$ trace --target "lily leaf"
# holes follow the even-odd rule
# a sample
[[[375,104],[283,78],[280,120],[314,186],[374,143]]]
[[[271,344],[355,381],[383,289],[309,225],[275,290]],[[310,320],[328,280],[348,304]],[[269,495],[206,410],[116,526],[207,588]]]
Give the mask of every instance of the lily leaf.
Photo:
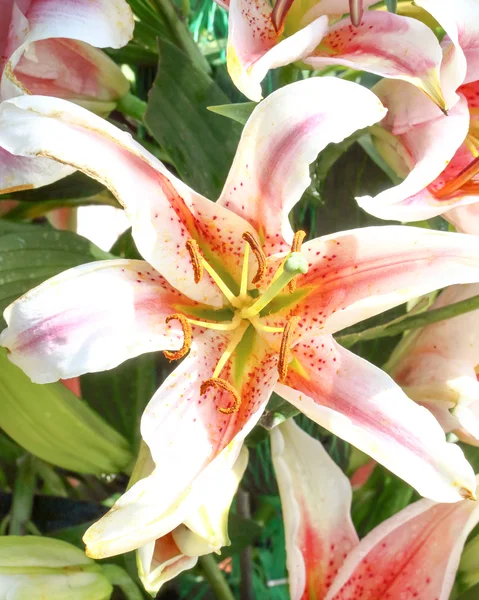
[[[258,103],[253,102],[243,102],[245,103],[227,104],[212,106],[207,106],[208,110],[233,120],[243,125],[246,123]]]

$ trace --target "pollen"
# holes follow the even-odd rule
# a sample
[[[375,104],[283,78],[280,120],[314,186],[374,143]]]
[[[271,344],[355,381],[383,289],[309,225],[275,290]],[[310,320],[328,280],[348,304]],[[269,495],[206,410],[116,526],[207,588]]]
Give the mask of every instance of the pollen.
[[[203,274],[203,266],[200,252],[198,244],[194,239],[188,239],[186,243],[186,248],[189,253],[194,272],[194,279],[195,283],[199,283],[201,281]]]
[[[173,320],[177,320],[180,322],[183,332],[184,339],[182,347],[177,351],[164,351],[165,357],[171,361],[180,359],[184,357],[189,351],[191,347],[192,339],[192,330],[191,325],[188,320],[183,314],[175,313],[168,316],[165,320],[166,324]]]
[[[302,230],[298,230],[295,234],[293,240],[291,251],[294,252],[300,252],[301,250],[302,244],[306,236],[306,232]],[[296,278],[288,283],[288,288],[290,293],[294,292],[296,288]]]
[[[267,260],[265,255],[259,243],[250,232],[244,232],[242,237],[249,245],[255,256],[258,264],[258,268],[256,273],[252,280],[252,283],[260,283],[263,279],[265,275],[267,266]]]
[[[226,408],[219,407],[218,411],[225,414],[231,414],[239,411],[241,403],[241,398],[237,390],[227,381],[223,379],[219,378],[210,378],[202,383],[200,389],[201,395],[204,395],[208,389],[212,387],[228,393],[231,395],[234,401],[233,406]]]
[[[292,337],[300,317],[293,316],[289,320],[284,329],[281,341],[280,352],[278,366],[279,380],[281,383],[285,381],[291,356],[290,351],[292,341]]]

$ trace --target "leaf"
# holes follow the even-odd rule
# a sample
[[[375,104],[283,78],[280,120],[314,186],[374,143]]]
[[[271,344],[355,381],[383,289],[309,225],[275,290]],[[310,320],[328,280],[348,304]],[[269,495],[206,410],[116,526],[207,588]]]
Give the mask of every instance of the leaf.
[[[230,546],[223,547],[221,551],[221,559],[232,556],[238,553],[248,546],[254,544],[261,534],[263,528],[253,520],[244,518],[236,514],[230,513],[228,524],[228,530],[229,536],[232,542]]]
[[[102,184],[80,172],[76,172],[50,185],[39,188],[20,191],[3,195],[0,195],[0,200],[9,199],[32,202],[39,201],[67,199],[74,199],[90,197],[107,190]]]
[[[224,104],[228,103],[228,98],[205,72],[197,68],[185,54],[167,41],[159,39],[158,73],[149,97],[148,107],[145,117],[145,123],[158,142],[172,158],[181,178],[195,190],[214,200],[219,196],[234,156],[242,128],[236,123],[228,122],[207,110],[205,106]]]
[[[28,224],[19,224],[0,219],[0,314],[12,302],[29,290],[46,280],[69,268],[97,260],[112,258],[109,254],[101,250],[88,240],[72,232],[58,231],[47,226]],[[4,321],[0,318],[0,328],[4,327]]]
[[[258,104],[254,102],[243,102],[245,103],[227,104],[212,106],[208,106],[207,109],[212,112],[233,120],[243,125],[247,122],[253,111]]]

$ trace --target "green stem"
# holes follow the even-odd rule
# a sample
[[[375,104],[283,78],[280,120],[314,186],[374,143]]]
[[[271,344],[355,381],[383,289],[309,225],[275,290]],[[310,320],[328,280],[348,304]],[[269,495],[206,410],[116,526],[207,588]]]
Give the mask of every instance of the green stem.
[[[9,531],[9,535],[24,535],[27,521],[30,521],[36,484],[36,471],[34,463],[34,457],[29,454],[25,454],[19,461],[19,465],[14,485],[12,506],[10,514]]]
[[[479,295],[478,295],[462,301],[415,315],[408,316],[390,323],[374,327],[360,332],[336,336],[336,340],[344,346],[349,347],[360,341],[364,341],[377,338],[394,336],[409,330],[427,326],[427,325],[455,317],[468,312],[479,309]]]
[[[229,587],[223,574],[219,568],[217,562],[212,554],[210,554],[199,557],[199,563],[203,571],[206,578],[213,589],[218,599],[219,600],[235,600],[230,588]]]
[[[119,100],[117,104],[117,109],[125,115],[133,118],[140,122],[143,122],[143,118],[147,108],[147,103],[142,100],[133,94],[132,93],[128,93]]]

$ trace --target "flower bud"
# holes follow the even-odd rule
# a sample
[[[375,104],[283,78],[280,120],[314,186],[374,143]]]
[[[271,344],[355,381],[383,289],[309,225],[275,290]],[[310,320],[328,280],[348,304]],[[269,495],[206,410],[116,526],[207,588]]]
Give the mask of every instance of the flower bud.
[[[124,469],[130,464],[132,457],[127,441],[113,429],[86,404],[60,383],[41,385],[35,384],[17,367],[8,360],[6,351],[2,348],[0,352],[0,400],[2,408],[0,412],[0,427],[13,439],[32,454],[52,464],[73,471],[98,475],[118,472]]]
[[[34,536],[0,536],[0,600],[41,600],[47,598],[51,600],[108,600],[111,596],[113,587],[101,571],[101,567],[85,555],[83,551],[61,540]]]

